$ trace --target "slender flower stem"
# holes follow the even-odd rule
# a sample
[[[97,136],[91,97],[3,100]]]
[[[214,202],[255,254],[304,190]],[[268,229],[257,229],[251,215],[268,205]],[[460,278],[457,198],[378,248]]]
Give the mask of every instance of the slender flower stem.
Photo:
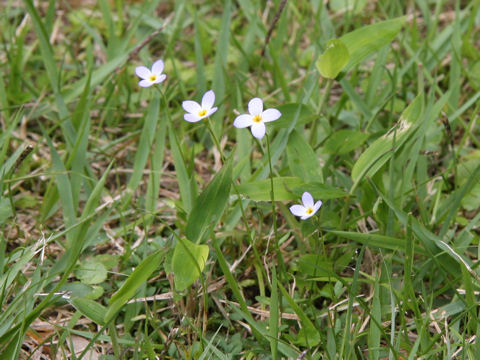
[[[320,99],[319,107],[318,111],[318,115],[313,122],[311,130],[309,142],[311,146],[315,148],[316,136],[319,117],[322,114],[326,101],[330,94],[331,88],[333,84],[333,79],[328,79],[326,85],[325,89]]]
[[[270,192],[272,206],[272,210],[273,226],[275,238],[275,244],[278,260],[281,270],[280,274],[284,274],[286,269],[280,249],[278,242],[279,236],[278,238],[277,220],[274,193],[273,172],[271,160],[270,143],[268,134],[266,134],[267,150],[268,159],[270,176],[271,191]]]
[[[270,144],[268,133],[267,135],[266,133],[267,151],[268,158],[270,177],[271,189],[270,193],[272,206],[272,211],[274,230],[275,238],[278,239],[277,234],[277,227],[276,214],[275,201],[274,194],[273,173],[271,161]]]
[[[207,119],[206,117],[207,127],[208,131],[209,131],[212,138],[219,152],[223,163],[225,163],[225,158],[220,143],[215,134],[209,117]]]
[[[254,241],[251,235],[251,232],[245,212],[239,190],[238,191],[237,185],[232,178],[232,185],[236,194],[238,199],[243,221],[246,227],[248,239],[253,251],[256,261],[261,265],[261,259],[256,246],[254,246]],[[211,123],[209,118],[207,118],[207,127],[214,142],[220,154],[223,163],[225,164],[226,158],[220,145],[220,143],[215,134]],[[264,271],[263,267],[259,267]],[[265,272],[263,275],[266,276]]]

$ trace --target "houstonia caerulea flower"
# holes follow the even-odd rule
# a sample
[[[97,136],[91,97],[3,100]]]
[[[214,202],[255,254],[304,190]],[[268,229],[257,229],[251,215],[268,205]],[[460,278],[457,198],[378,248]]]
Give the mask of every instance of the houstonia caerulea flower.
[[[144,66],[140,66],[135,68],[136,75],[143,79],[139,81],[138,85],[142,87],[149,87],[154,84],[162,83],[166,79],[166,75],[162,73],[164,68],[164,64],[162,60],[157,60],[153,65],[151,70]]]
[[[248,109],[250,114],[244,114],[237,117],[234,121],[233,125],[238,128],[251,127],[251,131],[253,136],[259,139],[263,138],[266,132],[265,122],[270,122],[278,119],[281,115],[280,111],[272,108],[267,110],[263,111],[263,101],[259,98],[254,98],[249,101],[248,105]]]
[[[302,196],[302,201],[303,205],[294,205],[290,207],[291,213],[296,216],[300,216],[301,220],[305,220],[309,218],[315,214],[320,208],[322,204],[320,200],[315,203],[313,198],[311,194],[305,191]]]
[[[218,107],[213,107],[215,100],[215,94],[213,90],[209,90],[203,95],[201,104],[191,100],[183,101],[182,104],[183,109],[189,113],[184,114],[184,119],[189,122],[196,122],[208,117],[217,111]]]

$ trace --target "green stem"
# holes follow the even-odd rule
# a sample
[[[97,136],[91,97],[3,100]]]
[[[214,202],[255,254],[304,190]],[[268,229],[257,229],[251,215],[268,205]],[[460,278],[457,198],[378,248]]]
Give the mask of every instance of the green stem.
[[[268,161],[269,165],[270,179],[271,190],[270,191],[272,210],[273,226],[275,239],[274,239],[279,265],[281,270],[280,274],[284,274],[286,269],[280,249],[278,242],[279,237],[278,236],[277,220],[274,194],[273,173],[272,165],[271,160],[270,143],[268,134],[266,134],[267,150]]]
[[[246,227],[248,239],[253,251],[255,258],[263,272],[263,275],[266,277],[265,271],[261,265],[262,264],[260,255],[252,237],[251,232],[242,202],[241,195],[233,178],[232,181],[232,185],[236,194],[238,199],[243,221]],[[214,142],[220,154],[223,163],[225,163],[226,158],[221,147],[219,142],[214,132],[209,118],[207,118],[207,127]]]
[[[314,149],[315,147],[317,128],[318,124],[320,115],[322,114],[325,103],[330,94],[331,88],[333,84],[333,79],[328,79],[326,85],[325,89],[321,96],[318,111],[318,115],[313,122],[311,130],[309,142]]]
[[[273,177],[273,173],[271,161],[270,144],[269,138],[268,134],[266,134],[267,150],[268,161],[269,165],[270,179],[271,188],[270,192],[272,207],[273,224],[274,228],[275,240],[279,239],[278,238],[277,230],[276,211],[275,205],[274,190]]]
[[[207,128],[217,148],[219,152],[223,163],[225,163],[225,157],[219,141],[215,134],[209,117],[207,119],[206,117],[207,127]]]

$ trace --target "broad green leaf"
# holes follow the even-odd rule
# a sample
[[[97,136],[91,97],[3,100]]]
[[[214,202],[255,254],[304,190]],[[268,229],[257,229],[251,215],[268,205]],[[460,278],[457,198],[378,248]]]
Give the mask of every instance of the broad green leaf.
[[[355,149],[359,147],[368,139],[369,135],[363,132],[346,129],[344,129],[336,132],[326,140],[323,147],[323,151],[330,154],[341,155],[346,154]]]
[[[301,186],[295,187],[292,190],[293,193],[297,195],[295,199],[300,199],[301,195],[306,191],[310,193],[315,198],[313,199],[325,200],[337,198],[341,198],[347,196],[348,194],[340,189],[327,184],[325,184],[318,182],[309,182]]]
[[[271,189],[271,184],[270,179],[265,179],[242,184],[237,186],[238,191],[242,194],[255,201],[270,201],[271,197],[270,193]],[[273,179],[274,197],[276,201],[285,201],[298,199],[290,190],[296,187],[303,186],[304,182],[298,177],[278,177]]]
[[[306,181],[323,181],[322,171],[316,155],[310,145],[305,141],[304,137],[295,130],[294,129],[290,135],[287,147],[288,162],[291,173],[296,175]]]
[[[316,182],[307,183],[296,177],[278,177],[273,179],[274,196],[276,201],[282,201],[297,200],[300,198],[304,191],[310,192],[314,197],[322,200],[336,198],[340,198],[348,195],[348,194],[339,189],[333,187],[329,185]],[[242,184],[237,187],[241,195],[244,195],[255,201],[270,201],[271,199],[270,193],[271,189],[270,179],[265,179]]]
[[[97,302],[86,298],[73,298],[70,302],[78,311],[96,323],[100,325],[105,325],[105,318],[106,308]]]
[[[397,238],[378,234],[370,233],[347,232],[345,231],[330,231],[330,232],[342,238],[349,239],[368,246],[404,252],[406,251],[406,240],[403,238]],[[425,250],[420,247],[417,244],[414,249],[415,253],[420,254],[426,254]]]
[[[323,255],[313,254],[307,254],[300,257],[297,262],[298,271],[308,276],[313,276],[317,277],[326,276],[331,276],[333,270],[333,266],[332,262]]]
[[[289,128],[294,120],[296,119],[296,124],[302,124],[313,121],[316,115],[312,111],[307,105],[300,103],[288,103],[276,107],[276,109],[280,111],[282,115],[279,119],[275,121],[270,123],[272,127],[279,128]]]
[[[474,172],[476,167],[480,165],[480,151],[477,150],[467,155],[459,161],[458,169],[458,173],[459,185],[464,185],[472,175]],[[461,203],[462,207],[469,211],[473,211],[479,208],[480,200],[480,181],[477,179],[476,183],[471,189],[467,195],[462,198]]]
[[[366,6],[367,0],[330,0],[328,4],[329,4],[330,9],[337,13],[342,13],[349,12],[360,13],[364,8]]]
[[[179,240],[175,248],[172,260],[172,265],[174,276],[175,286],[178,291],[183,291],[195,282],[199,277],[205,266],[207,259],[208,259],[209,249],[207,245],[198,245],[185,239],[179,239]]]
[[[377,51],[383,46],[391,42],[396,36],[406,22],[406,17],[404,16],[384,21],[357,29],[342,36],[340,39],[348,50],[349,54],[348,64],[344,67],[344,71],[347,71],[370,55]]]
[[[423,95],[418,95],[410,105],[405,109],[396,125],[388,131],[385,135],[373,142],[365,152],[358,159],[352,169],[352,179],[356,182],[365,176],[373,176],[390,158],[393,152],[397,151],[401,146],[417,129],[416,125],[423,112]]]
[[[164,254],[163,250],[158,250],[144,259],[128,277],[124,284],[122,286],[111,298],[105,317],[105,322],[109,322],[116,314],[135,293],[142,284],[147,281],[153,272],[157,270],[159,266]]]
[[[199,243],[203,238],[205,234],[208,234],[208,230],[214,228],[220,219],[224,211],[227,204],[232,180],[232,161],[228,160],[220,171],[207,186],[195,201],[187,222],[186,235],[189,240],[195,243]]]
[[[13,215],[12,208],[10,202],[11,201],[7,198],[0,198],[0,224],[3,224],[7,218],[8,218]]]
[[[339,39],[331,39],[327,44],[325,52],[321,55],[319,57],[316,63],[316,66],[321,76],[326,77],[324,78],[334,79],[347,64],[349,60],[349,51],[343,42]]]
[[[107,277],[107,271],[104,265],[100,260],[95,258],[91,258],[84,261],[80,264],[79,268],[75,270],[74,274],[82,283],[87,284],[97,284],[101,283],[105,281]]]

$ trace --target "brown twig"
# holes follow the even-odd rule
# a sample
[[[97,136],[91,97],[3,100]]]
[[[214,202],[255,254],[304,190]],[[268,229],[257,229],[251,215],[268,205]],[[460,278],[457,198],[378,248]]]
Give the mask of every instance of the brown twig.
[[[130,62],[140,51],[143,47],[144,47],[155,37],[160,34],[169,23],[175,14],[173,12],[171,15],[166,18],[162,26],[156,30],[152,33],[134,49],[132,51],[129,55],[127,60],[126,63]],[[125,65],[121,65],[123,66],[119,66],[116,70],[116,73],[119,73]]]
[[[265,53],[267,45],[270,42],[271,36],[276,25],[287,2],[287,0],[282,0],[282,1],[270,27],[267,33],[264,46],[262,50],[261,55],[263,57]]]

